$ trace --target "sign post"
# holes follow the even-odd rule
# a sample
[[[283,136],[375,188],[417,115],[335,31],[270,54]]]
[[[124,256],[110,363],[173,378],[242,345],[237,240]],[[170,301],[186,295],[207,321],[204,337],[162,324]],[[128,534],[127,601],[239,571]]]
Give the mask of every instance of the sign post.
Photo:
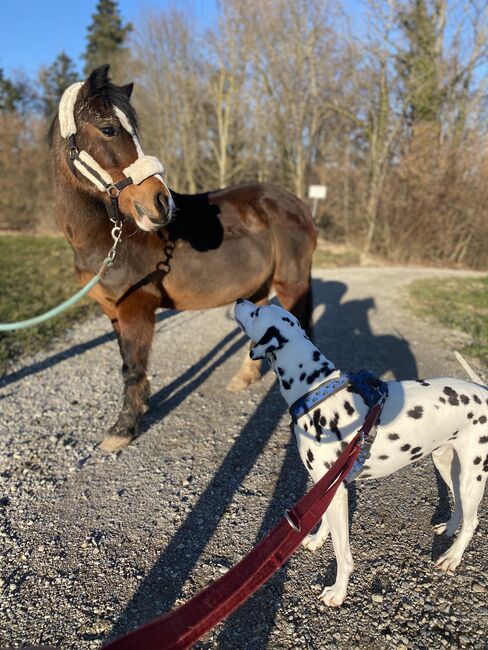
[[[309,198],[313,199],[312,217],[315,222],[317,209],[318,200],[325,200],[327,193],[327,187],[324,185],[310,185],[308,195]]]

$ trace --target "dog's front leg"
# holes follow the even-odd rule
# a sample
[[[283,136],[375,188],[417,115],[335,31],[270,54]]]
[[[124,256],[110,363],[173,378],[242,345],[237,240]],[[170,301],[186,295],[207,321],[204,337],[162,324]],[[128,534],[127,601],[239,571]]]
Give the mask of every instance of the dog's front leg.
[[[337,565],[337,572],[335,584],[329,587],[324,588],[319,597],[326,604],[333,607],[340,606],[345,600],[349,578],[354,566],[349,543],[348,498],[347,489],[341,484],[336,494],[326,513],[327,522],[330,528],[333,546],[336,557]]]
[[[329,524],[328,523],[325,514],[322,519],[321,523],[317,531],[308,535],[303,539],[302,544],[305,548],[314,552],[323,546],[330,532]]]

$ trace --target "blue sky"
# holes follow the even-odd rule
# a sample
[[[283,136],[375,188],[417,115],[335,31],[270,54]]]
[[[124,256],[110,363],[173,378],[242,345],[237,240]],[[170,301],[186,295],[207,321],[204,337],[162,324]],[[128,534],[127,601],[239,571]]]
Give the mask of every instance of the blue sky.
[[[17,69],[21,69],[34,80],[41,65],[50,65],[63,49],[81,69],[82,65],[80,58],[85,49],[87,29],[98,0],[3,0],[0,5],[0,65],[9,77]],[[177,3],[172,0],[119,0],[119,7],[124,21],[136,22],[140,13],[147,7],[157,7],[166,8],[174,5],[181,9],[185,6],[191,8],[204,24],[211,24],[216,18],[216,0],[181,0]]]

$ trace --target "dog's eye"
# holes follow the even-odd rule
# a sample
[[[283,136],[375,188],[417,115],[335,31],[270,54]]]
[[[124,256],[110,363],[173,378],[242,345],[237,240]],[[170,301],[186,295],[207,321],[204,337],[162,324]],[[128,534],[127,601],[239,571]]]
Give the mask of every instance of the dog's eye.
[[[115,128],[111,126],[107,126],[105,127],[101,127],[100,130],[103,134],[109,137],[114,137],[116,134]]]

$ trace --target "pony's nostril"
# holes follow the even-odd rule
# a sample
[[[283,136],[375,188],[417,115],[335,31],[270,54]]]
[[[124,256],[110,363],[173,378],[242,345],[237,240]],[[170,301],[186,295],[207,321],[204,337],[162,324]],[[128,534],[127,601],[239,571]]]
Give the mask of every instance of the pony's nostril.
[[[158,210],[162,212],[162,216],[166,217],[168,215],[169,211],[169,207],[168,202],[166,196],[162,193],[161,192],[157,194],[156,199],[156,206]]]

